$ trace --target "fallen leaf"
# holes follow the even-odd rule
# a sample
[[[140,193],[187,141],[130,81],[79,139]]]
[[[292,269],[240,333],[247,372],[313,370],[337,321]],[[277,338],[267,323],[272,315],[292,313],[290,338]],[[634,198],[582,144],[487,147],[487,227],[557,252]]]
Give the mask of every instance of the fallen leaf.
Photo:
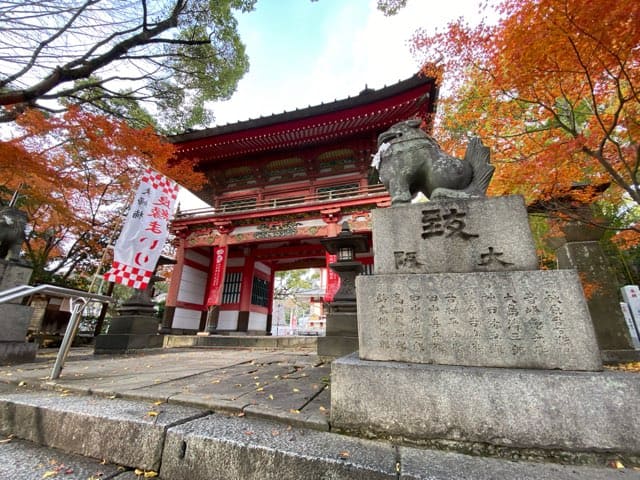
[[[147,412],[147,415],[153,417],[154,417],[158,416],[159,412],[154,411],[151,411]]]
[[[265,390],[263,389],[265,388],[261,387],[256,390],[256,391],[260,392]]]
[[[136,476],[140,476],[144,474],[144,471],[140,469],[136,468],[134,471],[134,473]]]
[[[271,393],[268,397],[269,400],[274,400],[274,397]]]
[[[289,412],[295,414],[300,414],[300,411],[296,409],[290,409]]]
[[[155,471],[145,471],[144,474],[144,478],[153,478],[158,476],[158,473]]]
[[[319,409],[319,410],[323,412],[327,410],[326,409],[324,406],[320,406]]]
[[[348,451],[342,451],[339,453],[339,457],[342,458],[347,458],[351,455],[350,454]]]
[[[254,380],[258,380],[259,378],[259,376],[254,376],[253,378]]]
[[[245,415],[245,413],[243,412],[239,412],[237,416],[240,417],[244,417]]]
[[[212,384],[216,384],[220,383],[220,380],[218,379],[216,380],[214,380],[210,382]]]
[[[619,460],[614,460],[610,462],[610,464],[611,468],[620,469],[624,469],[625,467],[623,463]]]
[[[22,382],[19,382],[18,386],[23,386],[27,385],[25,381],[20,381]]]
[[[164,403],[164,402],[159,400],[159,401],[154,402],[153,404],[157,406],[158,406]]]
[[[297,388],[293,388],[293,392],[295,393],[299,393],[301,391]]]
[[[55,470],[51,470],[47,471],[43,474],[42,479],[50,478],[53,477],[57,476],[57,473],[59,473]]]

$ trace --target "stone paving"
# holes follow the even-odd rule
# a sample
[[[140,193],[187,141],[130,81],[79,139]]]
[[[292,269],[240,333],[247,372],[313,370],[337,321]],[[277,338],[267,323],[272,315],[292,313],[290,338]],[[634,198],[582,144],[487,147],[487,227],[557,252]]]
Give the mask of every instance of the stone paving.
[[[0,367],[0,422],[6,437],[0,437],[0,478],[23,479],[65,478],[69,480],[130,480],[155,476],[164,480],[376,480],[491,480],[499,478],[588,480],[627,479],[640,480],[640,470],[633,468],[612,469],[601,463],[593,466],[552,464],[521,458],[516,461],[404,446],[394,442],[362,439],[329,431],[330,365],[322,363],[311,349],[281,350],[241,348],[194,349],[168,349],[128,355],[93,355],[91,349],[73,349],[59,380],[49,380],[57,351],[41,351],[35,363]]]
[[[58,380],[49,380],[55,357],[56,350],[42,351],[34,363],[0,367],[0,382],[26,389],[35,388],[153,402],[163,402],[197,407],[209,410],[278,420],[290,424],[321,430],[328,430],[330,399],[329,386],[330,366],[321,362],[314,352],[307,349],[287,350],[273,350],[244,348],[222,349],[183,349],[161,350],[146,353],[122,355],[93,355],[91,349],[73,349]]]

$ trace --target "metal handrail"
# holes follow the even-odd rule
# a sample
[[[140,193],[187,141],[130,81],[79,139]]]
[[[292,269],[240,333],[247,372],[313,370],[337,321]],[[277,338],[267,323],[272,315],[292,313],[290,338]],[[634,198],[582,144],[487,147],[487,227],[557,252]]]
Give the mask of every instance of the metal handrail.
[[[114,300],[109,296],[102,295],[53,285],[44,284],[35,286],[22,285],[8,289],[0,293],[0,304],[13,300],[29,296],[38,293],[48,294],[65,298],[70,298],[72,313],[49,380],[54,380],[59,378],[63,366],[78,328],[80,321],[80,316],[85,307],[88,303],[96,301],[102,303],[110,303]]]

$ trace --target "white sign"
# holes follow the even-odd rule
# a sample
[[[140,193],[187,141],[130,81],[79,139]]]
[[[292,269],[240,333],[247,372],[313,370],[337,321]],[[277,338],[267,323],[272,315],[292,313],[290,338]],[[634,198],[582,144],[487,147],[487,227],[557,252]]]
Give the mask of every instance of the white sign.
[[[640,290],[637,285],[628,285],[621,288],[623,299],[627,304],[630,315],[630,323],[628,320],[627,322],[631,337],[636,339],[640,339]],[[636,345],[636,349],[640,348],[640,347]]]

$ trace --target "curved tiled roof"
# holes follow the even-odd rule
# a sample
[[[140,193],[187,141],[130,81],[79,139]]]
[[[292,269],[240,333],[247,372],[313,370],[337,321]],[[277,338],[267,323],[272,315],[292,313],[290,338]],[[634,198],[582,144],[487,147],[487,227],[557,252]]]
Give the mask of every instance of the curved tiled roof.
[[[378,132],[399,121],[416,116],[423,117],[433,112],[436,93],[435,80],[417,74],[406,80],[377,90],[365,89],[358,96],[293,111],[178,135],[169,138],[178,148],[178,156],[196,158],[205,163],[256,153],[312,145],[368,132]]]

